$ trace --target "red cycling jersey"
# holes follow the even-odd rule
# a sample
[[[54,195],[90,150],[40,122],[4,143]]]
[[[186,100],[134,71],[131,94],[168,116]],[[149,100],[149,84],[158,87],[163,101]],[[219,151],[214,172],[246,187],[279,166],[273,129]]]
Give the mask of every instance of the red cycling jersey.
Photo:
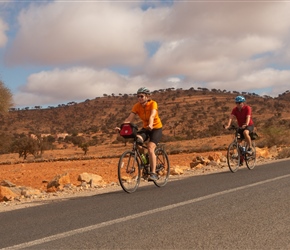
[[[236,117],[239,127],[242,127],[246,122],[246,117],[249,116],[250,116],[250,120],[248,126],[250,126],[254,124],[252,118],[251,106],[245,105],[241,108],[241,110],[238,109],[238,107],[233,108],[232,112],[231,114]]]

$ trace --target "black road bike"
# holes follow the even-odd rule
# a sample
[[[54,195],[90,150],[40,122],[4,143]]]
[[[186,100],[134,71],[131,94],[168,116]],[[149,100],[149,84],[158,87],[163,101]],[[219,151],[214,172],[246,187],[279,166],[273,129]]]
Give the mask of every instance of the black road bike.
[[[227,160],[228,166],[231,172],[236,172],[239,168],[245,162],[248,169],[251,170],[255,167],[256,163],[256,152],[255,143],[252,139],[252,152],[250,155],[247,151],[248,146],[246,142],[245,141],[240,139],[241,135],[238,132],[239,128],[233,125],[228,129],[230,130],[234,130],[235,134],[234,136],[234,140],[232,141],[228,147],[227,154]]]
[[[142,178],[147,181],[151,172],[148,157],[145,163],[142,158],[138,148],[140,145],[146,151],[148,146],[142,145],[137,142],[137,138],[135,135],[133,142],[133,146],[131,150],[126,150],[120,157],[118,165],[118,176],[119,182],[122,188],[125,192],[130,193],[134,192],[138,187]],[[155,150],[156,160],[156,172],[158,179],[152,182],[158,187],[165,186],[168,181],[170,172],[170,165],[169,161],[168,156],[165,150],[164,145],[158,144]]]

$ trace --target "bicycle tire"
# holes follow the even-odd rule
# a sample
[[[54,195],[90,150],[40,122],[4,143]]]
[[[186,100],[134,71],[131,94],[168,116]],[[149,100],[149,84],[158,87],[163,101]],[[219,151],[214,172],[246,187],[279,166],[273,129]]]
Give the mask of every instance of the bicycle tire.
[[[231,172],[235,173],[238,169],[240,164],[240,152],[238,146],[238,144],[236,142],[232,142],[229,146],[227,152],[227,160],[228,166]]]
[[[256,163],[256,149],[254,143],[252,145],[252,149],[253,153],[251,155],[247,154],[245,155],[245,159],[246,165],[249,170],[251,170],[255,167]]]
[[[139,163],[137,159],[135,151],[127,150],[120,157],[118,165],[118,176],[119,182],[123,190],[128,193],[133,193],[138,187],[140,183],[140,175],[141,177]]]
[[[161,187],[166,185],[168,181],[170,173],[170,164],[167,153],[162,148],[158,148],[155,150],[156,160],[156,172],[158,176],[158,180],[154,181],[154,183],[157,187]]]

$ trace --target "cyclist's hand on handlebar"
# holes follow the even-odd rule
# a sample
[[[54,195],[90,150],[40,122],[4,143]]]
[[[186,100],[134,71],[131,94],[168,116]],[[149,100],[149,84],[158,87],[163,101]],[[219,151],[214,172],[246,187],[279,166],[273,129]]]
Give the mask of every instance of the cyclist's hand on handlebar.
[[[225,129],[228,129],[230,127],[227,125],[223,125],[224,130]]]
[[[147,129],[151,131],[153,129],[153,125],[149,125],[148,124]]]

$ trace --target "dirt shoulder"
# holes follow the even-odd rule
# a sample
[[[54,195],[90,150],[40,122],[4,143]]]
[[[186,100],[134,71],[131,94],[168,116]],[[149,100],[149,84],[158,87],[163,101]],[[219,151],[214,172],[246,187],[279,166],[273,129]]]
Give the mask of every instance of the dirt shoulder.
[[[50,203],[57,202],[73,198],[80,197],[94,196],[95,195],[118,191],[122,191],[122,189],[119,185],[117,181],[117,176],[113,177],[106,179],[112,181],[103,187],[99,188],[75,189],[59,191],[55,193],[51,193],[43,195],[43,197],[35,197],[28,199],[16,200],[5,202],[0,202],[0,212],[2,212],[42,205]],[[226,165],[222,167],[212,166],[207,166],[203,168],[191,169],[187,166],[183,166],[184,170],[182,174],[178,175],[171,175],[169,181],[169,182],[181,180],[188,177],[208,174],[212,174],[220,172],[230,172]],[[186,154],[172,157],[172,166],[178,166],[173,163],[175,158],[180,158],[184,159],[193,157],[192,154]],[[278,160],[268,159],[263,159],[261,162],[261,159],[257,165],[270,163]],[[151,185],[153,184],[146,181],[142,181],[140,186]],[[76,164],[79,166],[89,166],[88,162],[86,165],[80,164]],[[42,172],[46,173],[45,168],[41,168]],[[90,170],[84,167],[80,170]],[[105,166],[105,168],[108,173],[110,172]],[[75,166],[74,170],[79,169]],[[178,167],[183,168],[179,164]],[[246,167],[244,165],[241,169]],[[115,161],[112,158],[111,161]],[[102,162],[105,163],[104,159]]]

